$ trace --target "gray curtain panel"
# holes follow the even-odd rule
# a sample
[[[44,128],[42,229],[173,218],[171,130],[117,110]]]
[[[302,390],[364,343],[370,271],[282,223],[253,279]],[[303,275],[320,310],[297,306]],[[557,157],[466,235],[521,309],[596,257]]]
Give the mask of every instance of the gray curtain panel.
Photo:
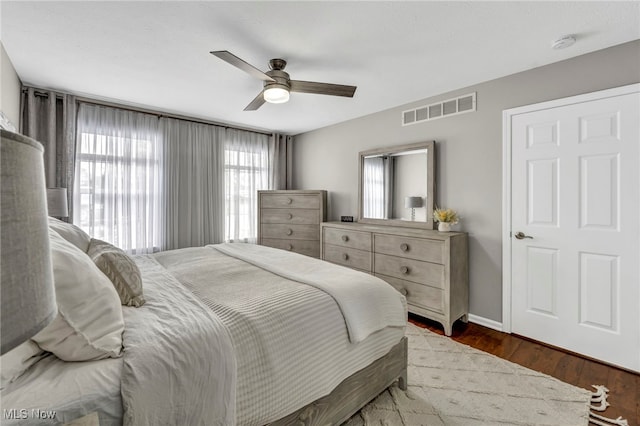
[[[65,220],[72,222],[73,216],[73,196],[75,161],[76,125],[77,108],[75,96],[28,87],[24,87],[22,97],[21,122],[21,133],[39,141],[45,147],[44,158],[46,186],[67,188],[69,215]]]
[[[269,154],[270,174],[269,189],[279,190],[292,189],[292,159],[293,137],[274,133],[271,137],[271,142],[269,146]]]
[[[225,197],[224,178],[224,142],[225,128],[223,127],[164,117],[161,120],[164,144],[164,195],[166,212],[165,221],[165,250],[224,242]]]

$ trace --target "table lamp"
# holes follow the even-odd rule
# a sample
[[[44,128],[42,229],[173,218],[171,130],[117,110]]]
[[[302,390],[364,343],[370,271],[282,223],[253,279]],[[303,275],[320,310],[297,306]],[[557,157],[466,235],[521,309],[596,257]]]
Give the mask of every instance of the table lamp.
[[[44,150],[41,144],[30,138],[0,129],[0,177],[1,181],[0,202],[0,233],[1,237],[0,256],[0,326],[1,338],[0,353],[4,354],[32,337],[49,324],[57,316],[57,311],[50,254],[43,155]]]

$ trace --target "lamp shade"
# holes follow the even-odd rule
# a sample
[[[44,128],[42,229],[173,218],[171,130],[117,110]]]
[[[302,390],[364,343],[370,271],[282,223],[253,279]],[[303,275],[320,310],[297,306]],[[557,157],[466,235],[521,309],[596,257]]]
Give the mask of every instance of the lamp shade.
[[[1,311],[0,326],[1,338],[0,353],[4,354],[35,335],[55,318],[57,311],[50,254],[43,156],[43,146],[32,139],[4,130],[0,130],[0,175],[1,181],[0,204],[0,288],[1,294],[0,305]]]
[[[46,192],[47,196],[47,203],[48,215],[54,217],[68,217],[67,188],[47,188]]]
[[[410,197],[405,197],[405,208],[418,208],[422,207],[423,203],[423,201],[422,197],[412,196],[408,196]]]

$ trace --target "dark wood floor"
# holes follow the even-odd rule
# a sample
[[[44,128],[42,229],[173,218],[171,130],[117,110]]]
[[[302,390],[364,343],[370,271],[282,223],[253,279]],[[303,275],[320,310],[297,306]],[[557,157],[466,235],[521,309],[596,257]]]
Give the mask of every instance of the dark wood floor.
[[[602,415],[614,419],[620,416],[627,419],[629,425],[640,426],[640,375],[613,367],[531,341],[517,336],[496,331],[476,324],[457,321],[454,326],[452,336],[454,340],[556,378],[565,382],[592,391],[591,385],[604,385],[610,390],[608,401],[611,405]],[[443,335],[442,325],[410,314],[410,322],[436,333]]]

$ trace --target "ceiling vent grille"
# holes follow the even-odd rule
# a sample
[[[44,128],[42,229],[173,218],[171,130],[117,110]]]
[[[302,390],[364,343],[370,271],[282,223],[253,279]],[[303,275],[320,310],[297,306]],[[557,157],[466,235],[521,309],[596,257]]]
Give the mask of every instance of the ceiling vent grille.
[[[434,104],[421,106],[410,110],[406,110],[402,112],[402,125],[404,126],[464,113],[476,111],[476,92],[452,99],[445,100]]]

